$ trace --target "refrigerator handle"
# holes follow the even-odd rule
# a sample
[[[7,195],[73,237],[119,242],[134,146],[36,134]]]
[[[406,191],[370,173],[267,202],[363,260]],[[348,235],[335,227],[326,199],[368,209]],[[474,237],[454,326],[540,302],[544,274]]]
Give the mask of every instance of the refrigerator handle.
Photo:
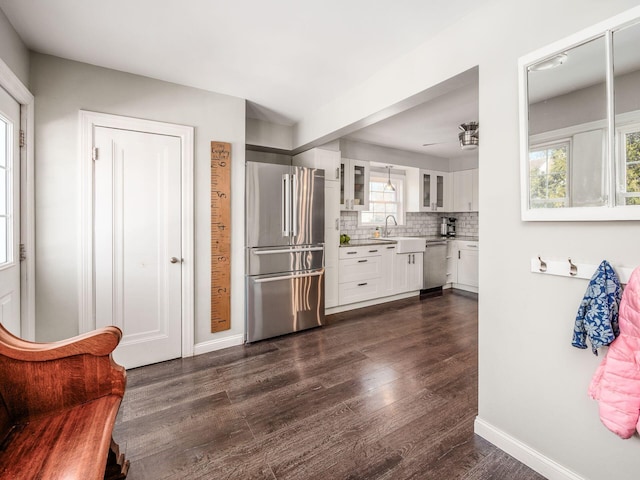
[[[290,201],[292,213],[292,220],[291,235],[298,235],[298,224],[297,220],[298,216],[298,186],[297,177],[295,174],[291,174],[291,181],[290,179],[292,192],[291,198],[294,200],[292,202]]]
[[[290,234],[290,198],[289,175],[287,174],[282,174],[281,193],[281,206],[282,228],[282,236],[287,238]]]

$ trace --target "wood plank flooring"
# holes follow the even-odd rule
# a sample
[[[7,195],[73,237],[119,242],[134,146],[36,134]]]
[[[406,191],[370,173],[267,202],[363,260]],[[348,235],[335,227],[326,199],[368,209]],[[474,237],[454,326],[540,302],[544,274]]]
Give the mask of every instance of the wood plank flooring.
[[[443,296],[422,300],[410,299],[331,316],[326,327],[191,358],[166,362],[129,371],[127,388],[113,436],[131,461],[128,479],[249,479],[290,480],[377,479],[392,480],[415,479],[479,479],[538,480],[544,478],[474,434],[472,425],[477,412],[477,297],[447,291]]]

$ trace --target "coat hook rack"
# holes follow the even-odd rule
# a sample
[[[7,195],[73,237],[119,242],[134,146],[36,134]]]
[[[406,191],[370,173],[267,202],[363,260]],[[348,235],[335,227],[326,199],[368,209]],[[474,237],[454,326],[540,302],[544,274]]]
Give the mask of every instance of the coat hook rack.
[[[551,258],[541,255],[537,255],[530,258],[530,271],[533,273],[548,275],[562,276],[570,278],[578,278],[590,280],[598,267],[601,260],[596,263],[584,263],[578,262],[569,257],[564,259]],[[620,283],[627,284],[631,274],[634,268],[615,265],[611,264],[618,276]]]

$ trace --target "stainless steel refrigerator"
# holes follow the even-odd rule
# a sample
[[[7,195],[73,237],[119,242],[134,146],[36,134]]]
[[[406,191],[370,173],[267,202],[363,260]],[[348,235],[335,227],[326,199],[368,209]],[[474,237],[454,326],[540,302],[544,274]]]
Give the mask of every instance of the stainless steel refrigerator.
[[[322,325],[324,321],[324,170],[253,162],[246,163],[246,342],[252,342]]]

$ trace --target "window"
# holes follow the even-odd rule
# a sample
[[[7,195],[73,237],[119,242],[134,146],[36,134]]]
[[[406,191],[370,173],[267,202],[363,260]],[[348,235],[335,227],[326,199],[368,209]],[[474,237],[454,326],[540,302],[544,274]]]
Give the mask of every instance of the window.
[[[370,174],[369,191],[369,210],[360,212],[359,221],[360,225],[367,226],[384,226],[387,215],[393,215],[396,219],[398,226],[404,224],[404,211],[403,207],[404,191],[404,175],[391,174],[391,181],[396,191],[385,190],[385,186],[388,181],[388,177],[386,173],[378,172],[372,170]]]
[[[12,123],[0,115],[0,267],[10,262],[11,242],[9,239],[12,235],[12,231],[10,219],[10,194],[11,190],[10,185],[10,172],[12,149]]]
[[[618,203],[621,205],[640,205],[640,125],[633,125],[620,130],[618,135],[620,151],[620,178],[618,190]]]
[[[569,185],[568,176],[570,152],[570,141],[565,141],[532,147],[529,152],[530,208],[557,208],[569,206]]]

